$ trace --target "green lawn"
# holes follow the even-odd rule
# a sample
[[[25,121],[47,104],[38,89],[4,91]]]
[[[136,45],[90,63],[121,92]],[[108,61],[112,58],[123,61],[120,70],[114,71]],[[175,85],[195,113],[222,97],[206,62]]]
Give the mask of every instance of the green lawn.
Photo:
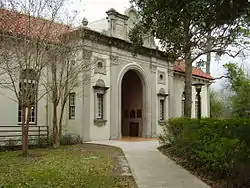
[[[92,188],[116,188],[120,187],[137,188],[133,178],[134,177],[121,177],[117,168],[117,156],[123,155],[122,151],[118,148],[91,144],[84,144],[82,145],[62,147],[58,149],[36,149],[30,150],[30,155],[27,157],[22,157],[20,151],[10,152],[0,152],[0,188],[15,187],[60,187],[67,188],[71,187]]]

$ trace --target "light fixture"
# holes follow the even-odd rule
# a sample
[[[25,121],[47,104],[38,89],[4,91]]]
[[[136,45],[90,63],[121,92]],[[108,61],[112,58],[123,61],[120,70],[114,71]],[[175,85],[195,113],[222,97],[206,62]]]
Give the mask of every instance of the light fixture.
[[[202,86],[206,85],[202,83],[195,83],[191,85],[195,86],[196,92],[199,93],[201,92]]]

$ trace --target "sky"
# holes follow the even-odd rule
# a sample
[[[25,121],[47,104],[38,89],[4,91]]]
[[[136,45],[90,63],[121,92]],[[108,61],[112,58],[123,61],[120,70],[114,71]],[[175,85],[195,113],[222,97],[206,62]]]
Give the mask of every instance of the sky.
[[[113,8],[119,12],[124,14],[125,9],[130,7],[130,5],[129,0],[72,0],[75,2],[74,3],[70,5],[73,7],[70,7],[79,11],[78,19],[79,25],[83,17],[86,17],[89,22],[92,22],[106,17],[107,16],[105,12],[111,8]],[[223,64],[231,62],[232,63],[234,62],[242,64],[245,66],[250,67],[250,56],[245,57],[241,58],[236,58],[222,57],[219,61],[213,56],[212,55],[211,70],[211,75],[216,78],[221,76],[223,75],[225,71],[223,68]],[[214,88],[218,90],[222,88],[223,88],[225,80],[221,79],[222,80],[218,80],[211,86]]]

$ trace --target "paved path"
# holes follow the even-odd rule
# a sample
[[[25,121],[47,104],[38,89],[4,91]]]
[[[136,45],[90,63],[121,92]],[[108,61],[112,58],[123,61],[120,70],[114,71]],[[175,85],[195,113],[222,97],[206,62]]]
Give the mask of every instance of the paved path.
[[[139,188],[210,188],[207,185],[184,169],[177,165],[170,159],[165,156],[157,150],[158,145],[158,141],[143,141],[139,142],[119,141],[97,141],[91,143],[110,145],[117,146],[123,149],[124,152],[130,166],[131,170]]]

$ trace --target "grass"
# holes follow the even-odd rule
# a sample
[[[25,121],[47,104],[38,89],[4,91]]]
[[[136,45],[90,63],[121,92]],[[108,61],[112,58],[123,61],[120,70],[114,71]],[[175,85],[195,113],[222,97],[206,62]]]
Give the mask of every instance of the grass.
[[[28,157],[22,157],[20,151],[8,152],[0,152],[0,187],[8,188],[11,187],[20,187],[18,188],[27,187],[37,187],[35,188],[44,187],[56,187],[67,188],[71,187],[92,188],[123,188],[121,187],[133,188],[137,187],[132,176],[121,176],[117,171],[117,156],[123,155],[122,151],[118,148],[106,146],[90,144],[81,144],[83,145],[67,146],[56,149],[49,148],[45,149],[36,149],[30,150],[30,153]]]

